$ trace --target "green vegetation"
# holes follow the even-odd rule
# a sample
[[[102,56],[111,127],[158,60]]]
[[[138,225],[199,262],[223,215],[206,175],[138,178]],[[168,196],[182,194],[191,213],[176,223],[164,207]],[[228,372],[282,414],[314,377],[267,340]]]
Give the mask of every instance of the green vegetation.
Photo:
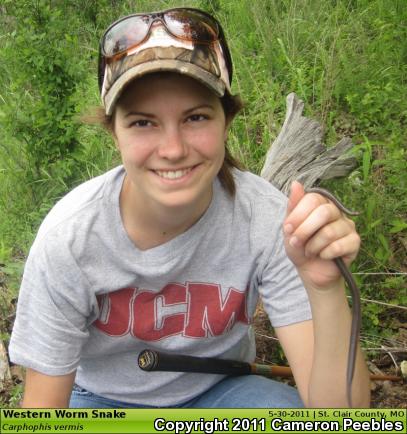
[[[234,153],[253,172],[259,173],[269,146],[278,133],[285,115],[285,97],[294,90],[305,103],[306,115],[319,120],[326,128],[325,142],[332,145],[345,135],[352,136],[359,165],[348,179],[330,182],[327,186],[350,207],[362,212],[356,220],[363,242],[362,250],[352,270],[359,273],[387,273],[378,275],[356,274],[363,297],[397,305],[407,305],[406,276],[398,273],[406,273],[407,227],[407,161],[406,154],[407,94],[407,10],[405,0],[195,0],[187,1],[155,0],[2,0],[0,6],[0,334],[7,343],[24,258],[42,219],[55,202],[74,186],[118,164],[118,156],[108,135],[99,127],[80,124],[78,119],[88,108],[100,104],[96,77],[99,36],[112,20],[131,12],[186,5],[201,8],[217,15],[227,34],[235,66],[233,89],[246,101],[246,110],[235,121],[229,144]],[[392,323],[401,311],[378,304],[363,304],[363,334],[391,338]]]

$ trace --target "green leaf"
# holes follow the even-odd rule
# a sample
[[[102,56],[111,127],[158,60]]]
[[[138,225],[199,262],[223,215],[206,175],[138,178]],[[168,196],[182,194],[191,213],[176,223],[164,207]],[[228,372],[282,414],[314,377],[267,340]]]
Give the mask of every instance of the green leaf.
[[[407,229],[407,222],[400,219],[396,219],[391,222],[392,227],[389,232],[392,234],[398,233],[403,231],[403,230]]]

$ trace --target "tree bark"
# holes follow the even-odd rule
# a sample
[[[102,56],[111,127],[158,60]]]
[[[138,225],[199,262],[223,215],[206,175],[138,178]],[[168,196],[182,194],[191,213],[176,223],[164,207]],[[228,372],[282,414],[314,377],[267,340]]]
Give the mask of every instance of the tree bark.
[[[279,135],[270,147],[262,170],[261,176],[269,181],[288,196],[292,181],[296,180],[301,182],[307,188],[316,185],[323,180],[347,176],[355,167],[357,163],[356,158],[348,152],[353,146],[351,139],[344,137],[335,146],[328,148],[322,142],[322,127],[317,121],[302,116],[304,105],[294,92],[287,95],[287,111],[285,120]]]

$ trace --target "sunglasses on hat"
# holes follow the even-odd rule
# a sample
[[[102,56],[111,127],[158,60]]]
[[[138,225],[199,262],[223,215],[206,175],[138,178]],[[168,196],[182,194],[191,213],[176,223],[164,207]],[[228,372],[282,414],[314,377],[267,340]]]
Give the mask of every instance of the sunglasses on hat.
[[[112,63],[127,55],[130,50],[141,44],[148,39],[152,25],[156,22],[160,22],[164,27],[169,35],[178,39],[204,44],[211,44],[219,40],[222,47],[224,57],[230,80],[232,79],[232,65],[231,56],[224,35],[223,31],[218,21],[210,15],[200,10],[192,8],[176,8],[158,12],[135,14],[120,19],[112,24],[105,32],[100,42],[99,59],[99,88],[102,88],[106,63]]]

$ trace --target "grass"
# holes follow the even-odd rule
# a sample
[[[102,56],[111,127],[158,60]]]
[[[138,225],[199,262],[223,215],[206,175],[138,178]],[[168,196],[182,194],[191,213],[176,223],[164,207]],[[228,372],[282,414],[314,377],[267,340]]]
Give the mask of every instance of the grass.
[[[137,10],[154,10],[183,5],[202,8],[218,16],[227,35],[235,66],[233,91],[241,94],[246,103],[245,110],[235,121],[229,137],[229,146],[251,171],[260,173],[266,152],[280,130],[285,114],[285,99],[288,93],[295,91],[305,103],[305,114],[319,120],[325,128],[325,142],[331,147],[345,134],[352,137],[359,162],[357,169],[345,180],[330,181],[326,186],[342,198],[349,207],[362,211],[356,221],[363,240],[362,250],[352,269],[359,273],[383,272],[382,275],[358,274],[357,279],[366,298],[406,305],[406,278],[402,273],[406,273],[407,227],[406,171],[407,65],[407,11],[404,0],[202,0],[183,1],[146,0],[137,2]],[[57,39],[53,49],[69,68],[61,72],[60,81],[79,74],[82,78],[65,101],[78,115],[99,102],[96,79],[97,45],[99,36],[112,19],[134,11],[134,1],[90,0],[55,1],[49,10],[45,1],[29,8],[26,0],[4,1],[0,9],[0,261],[4,281],[0,309],[3,339],[7,340],[10,329],[4,319],[13,310],[22,269],[21,265],[42,219],[58,198],[78,183],[104,172],[118,162],[118,156],[108,137],[99,128],[77,124],[74,117],[62,118],[77,144],[74,150],[52,161],[44,161],[34,169],[31,146],[50,132],[41,128],[41,118],[34,119],[34,113],[42,113],[43,119],[52,104],[43,101],[42,95],[55,95],[55,74],[42,74],[41,64],[50,63],[49,40]],[[382,305],[368,306],[364,309],[363,332],[378,335],[390,334],[391,313]],[[26,62],[25,48],[33,49],[38,46],[34,63]],[[39,21],[41,31],[33,33]]]

